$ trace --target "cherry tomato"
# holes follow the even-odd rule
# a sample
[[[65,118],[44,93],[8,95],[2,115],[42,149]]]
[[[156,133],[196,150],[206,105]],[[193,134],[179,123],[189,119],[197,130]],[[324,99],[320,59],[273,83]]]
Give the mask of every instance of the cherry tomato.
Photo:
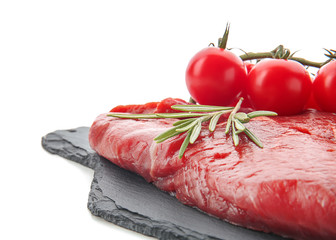
[[[202,50],[195,55],[190,61],[187,67],[186,74],[186,83],[190,94],[193,99],[200,104],[209,105],[217,105],[226,106],[234,104],[238,101],[238,98],[247,79],[246,69],[241,59],[230,51],[223,49],[214,47],[210,47]]]
[[[321,110],[317,103],[316,102],[313,92],[312,92],[304,108],[305,109],[312,109]]]
[[[308,101],[307,101],[305,106],[304,109],[312,109],[321,110],[317,103],[316,102],[314,95],[313,90],[312,90],[309,98]],[[310,75],[310,76],[313,84],[315,77],[315,76]]]
[[[246,94],[246,93],[245,89],[243,93],[242,91],[241,97],[245,98],[244,99],[244,100],[241,106],[243,107],[241,108],[253,108]],[[255,65],[254,63],[248,61],[244,61],[244,64],[246,68],[248,74],[251,70]]]
[[[248,74],[250,72],[251,70],[255,65],[256,64],[246,61],[245,60],[244,64],[246,68]]]
[[[324,111],[332,112],[336,112],[336,61],[332,61],[327,64],[321,67],[318,72],[316,77],[313,83],[313,91],[315,99],[319,107]]]
[[[249,73],[246,89],[249,99],[253,107],[258,110],[268,110],[277,112],[280,115],[292,115],[300,113],[303,109],[310,96],[312,83],[309,74],[303,66],[299,63],[291,60],[275,59],[266,59],[268,60],[263,60],[256,64]]]

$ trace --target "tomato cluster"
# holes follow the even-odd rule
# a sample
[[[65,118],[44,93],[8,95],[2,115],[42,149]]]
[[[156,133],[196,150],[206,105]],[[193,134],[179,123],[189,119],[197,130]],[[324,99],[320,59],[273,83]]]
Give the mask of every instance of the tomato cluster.
[[[197,53],[189,62],[186,72],[186,84],[192,98],[200,104],[209,105],[231,105],[236,103],[242,95],[245,99],[245,106],[250,106],[257,110],[268,110],[277,112],[280,115],[292,115],[301,113],[307,106],[316,108],[325,111],[336,112],[336,61],[331,61],[320,68],[314,80],[311,78],[309,73],[303,65],[297,61],[284,59],[264,59],[255,64],[245,62],[240,58],[228,50],[215,47],[208,47]]]

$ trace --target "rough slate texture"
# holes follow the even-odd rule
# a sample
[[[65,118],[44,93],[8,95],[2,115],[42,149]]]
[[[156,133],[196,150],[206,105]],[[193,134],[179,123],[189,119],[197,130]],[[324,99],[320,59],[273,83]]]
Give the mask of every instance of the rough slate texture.
[[[176,198],[148,183],[144,179],[138,175],[120,168],[107,160],[97,155],[90,147],[88,141],[88,127],[81,127],[76,129],[64,130],[59,130],[48,134],[42,138],[42,145],[45,150],[81,164],[95,170],[88,201],[88,207],[92,214],[103,218],[108,221],[123,227],[133,230],[142,234],[155,237],[159,239],[213,239],[236,240],[249,240],[284,239],[275,235],[258,232],[235,226],[208,215],[196,209],[181,204]]]

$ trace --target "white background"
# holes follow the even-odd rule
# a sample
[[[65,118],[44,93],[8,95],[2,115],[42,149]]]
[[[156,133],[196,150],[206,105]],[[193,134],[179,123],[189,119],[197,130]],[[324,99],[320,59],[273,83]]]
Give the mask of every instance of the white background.
[[[167,97],[189,98],[184,81],[184,74],[188,61],[195,53],[221,37],[227,22],[231,23],[228,47],[242,48],[247,51],[269,51],[281,43],[293,51],[302,50],[296,55],[315,60],[325,60],[322,48],[336,48],[334,1],[236,1],[186,1],[180,0],[162,1],[136,0],[112,1],[63,0],[53,1],[33,1],[2,0],[0,4],[0,98],[1,113],[0,124],[1,157],[0,239],[68,239],[72,238],[81,239],[146,239],[141,235],[121,228],[91,215],[86,206],[93,172],[86,168],[46,152],[41,148],[41,137],[52,131],[90,125],[96,116],[119,104],[138,103],[160,100]]]

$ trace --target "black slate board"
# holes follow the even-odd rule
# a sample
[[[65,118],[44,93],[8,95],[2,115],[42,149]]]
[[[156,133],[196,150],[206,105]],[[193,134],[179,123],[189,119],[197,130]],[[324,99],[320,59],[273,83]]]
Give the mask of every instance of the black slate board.
[[[59,130],[48,134],[42,138],[42,145],[44,149],[51,153],[56,154],[64,158],[74,161],[95,170],[88,201],[88,207],[91,213],[117,225],[133,230],[142,234],[155,237],[159,239],[210,239],[237,240],[267,240],[274,239],[279,240],[284,238],[270,234],[250,230],[230,224],[208,215],[196,209],[182,204],[174,197],[158,189],[153,185],[146,182],[143,178],[136,174],[123,169],[96,154],[90,147],[88,141],[88,127],[79,127],[79,128],[67,130]]]

